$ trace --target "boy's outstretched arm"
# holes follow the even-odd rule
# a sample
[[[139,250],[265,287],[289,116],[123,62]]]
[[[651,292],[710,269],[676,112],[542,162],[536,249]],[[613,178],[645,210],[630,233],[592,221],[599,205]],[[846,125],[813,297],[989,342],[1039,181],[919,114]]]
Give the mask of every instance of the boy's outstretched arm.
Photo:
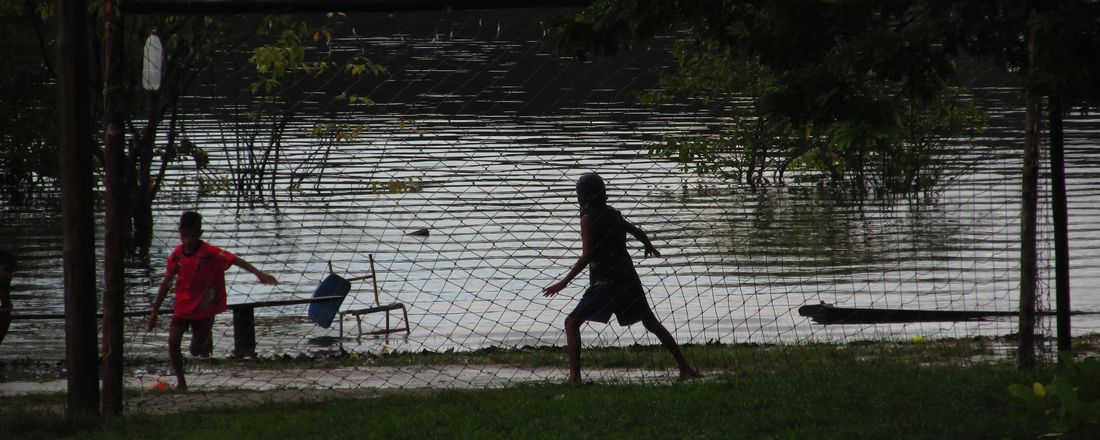
[[[147,323],[147,331],[151,331],[156,327],[159,311],[162,304],[166,297],[171,284],[172,279],[174,278],[174,274],[166,274],[162,281],[158,290],[158,293],[154,301],[151,313]]]
[[[631,234],[643,244],[645,249],[644,257],[648,257],[652,255],[660,258],[660,253],[652,244],[646,233],[639,227],[624,219],[625,230]]]
[[[564,279],[546,288],[542,291],[542,295],[546,297],[550,297],[556,294],[565,288],[589,263],[589,258],[587,254],[582,254],[578,259]]]
[[[277,279],[270,275],[256,268],[246,261],[238,257],[234,257],[232,264],[241,268],[255,275],[262,284],[268,284],[273,285],[278,283]]]
[[[542,295],[546,297],[550,297],[556,294],[565,288],[589,263],[591,245],[592,241],[591,233],[592,223],[591,219],[587,216],[582,216],[580,222],[582,241],[582,253],[576,262],[567,274],[564,279],[546,288],[542,291]]]

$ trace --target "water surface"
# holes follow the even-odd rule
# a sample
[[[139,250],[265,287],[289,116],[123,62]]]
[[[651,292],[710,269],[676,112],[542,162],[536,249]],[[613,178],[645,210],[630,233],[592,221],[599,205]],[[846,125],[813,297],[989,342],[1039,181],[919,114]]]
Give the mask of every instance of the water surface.
[[[533,25],[502,31],[486,16],[436,14],[413,26],[397,18],[371,17],[394,28],[337,41],[333,50],[364,51],[393,74],[356,85],[379,104],[337,110],[321,98],[301,102],[301,115],[289,125],[274,185],[275,202],[243,208],[229,191],[200,193],[198,179],[229,178],[240,143],[228,123],[238,102],[218,94],[190,97],[186,135],[212,155],[211,169],[198,174],[187,161],[174,164],[156,208],[156,232],[150,261],[128,269],[127,310],[149,309],[168,254],[179,241],[174,226],[180,211],[196,208],[206,218],[204,239],[239,255],[283,281],[278,287],[260,286],[250,274],[232,268],[227,275],[231,303],[309,297],[331,262],[336,272],[353,277],[368,272],[368,255],[376,259],[382,301],[407,304],[412,335],[384,339],[344,336],[344,348],[355,351],[475,349],[490,346],[563,345],[562,321],[584,289],[583,275],[559,296],[548,300],[538,293],[566,273],[580,251],[574,181],[583,171],[599,171],[607,180],[612,204],[647,231],[664,257],[643,259],[640,245],[630,248],[654,310],[681,343],[781,343],[1005,335],[1016,331],[1014,319],[970,323],[821,326],[797,315],[797,307],[822,301],[843,306],[956,310],[1016,310],[1019,279],[1019,235],[1022,110],[1012,89],[979,88],[973,98],[990,113],[989,129],[974,141],[955,141],[949,168],[952,180],[937,197],[917,203],[843,200],[817,188],[794,185],[756,189],[695,175],[675,163],[647,157],[648,146],[668,135],[717,133],[728,112],[691,103],[654,107],[637,104],[632,93],[653,84],[654,52],[643,50],[609,61],[581,62],[561,59],[538,48]],[[1095,287],[1100,281],[1100,192],[1100,118],[1070,114],[1066,126],[1074,310],[1100,311]],[[15,283],[18,313],[62,313],[60,209],[48,203],[2,211],[4,242],[23,258]],[[338,326],[323,330],[305,319],[305,306],[258,309],[257,331],[261,355],[329,351]],[[17,321],[0,350],[0,358],[62,358],[64,347],[61,321]],[[596,324],[584,331],[586,343],[616,346],[657,343],[641,329]],[[146,334],[142,319],[127,320],[127,355],[164,356],[165,328]],[[1049,204],[1044,198],[1041,231],[1043,305],[1050,308],[1052,279]],[[357,124],[368,129],[356,140],[332,143],[312,135],[317,122]],[[217,357],[232,351],[231,315],[218,316]],[[343,309],[375,305],[368,284],[356,284]],[[1100,321],[1086,315],[1074,319],[1074,334],[1098,331]],[[381,317],[369,317],[366,328],[382,325]],[[429,227],[427,238],[407,233]],[[348,316],[345,332],[356,323]]]

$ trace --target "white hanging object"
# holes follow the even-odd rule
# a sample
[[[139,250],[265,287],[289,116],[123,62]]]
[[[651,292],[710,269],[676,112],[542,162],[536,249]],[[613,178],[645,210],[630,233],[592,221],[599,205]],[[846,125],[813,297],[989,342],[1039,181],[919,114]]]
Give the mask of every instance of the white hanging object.
[[[152,34],[147,38],[144,48],[142,79],[142,86],[145,90],[154,91],[159,90],[161,85],[163,58],[163,50],[161,42],[159,38],[156,34]]]

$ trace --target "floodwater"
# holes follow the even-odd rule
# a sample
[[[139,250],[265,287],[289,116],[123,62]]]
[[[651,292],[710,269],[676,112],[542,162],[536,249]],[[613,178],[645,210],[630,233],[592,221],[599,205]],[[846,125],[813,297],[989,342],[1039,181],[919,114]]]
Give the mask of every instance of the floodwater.
[[[307,321],[305,305],[257,309],[258,352],[265,356],[346,349],[354,352],[448,350],[564,344],[561,321],[584,289],[584,274],[558,297],[545,299],[538,292],[566,274],[580,250],[574,181],[584,171],[598,171],[607,179],[611,204],[648,232],[663,257],[643,259],[640,245],[631,249],[654,310],[681,343],[783,343],[1004,335],[1015,331],[1014,319],[969,323],[820,326],[797,314],[798,306],[823,302],[856,307],[1012,311],[1018,307],[1022,113],[1013,89],[977,88],[973,98],[989,113],[988,130],[972,142],[956,141],[947,185],[937,197],[919,203],[840,200],[812,187],[790,185],[759,190],[696,175],[675,163],[647,156],[648,146],[668,135],[715,134],[728,115],[721,109],[689,104],[654,107],[635,103],[634,92],[652,86],[656,50],[641,49],[612,60],[589,62],[563,60],[531,43],[539,37],[534,25],[469,13],[375,17],[378,26],[358,28],[356,37],[334,41],[334,51],[361,51],[390,70],[389,77],[358,80],[347,87],[376,101],[376,105],[335,106],[323,91],[303,99],[287,131],[273,184],[275,203],[241,207],[231,191],[211,187],[210,182],[229,181],[245,136],[230,124],[243,101],[228,94],[190,97],[185,135],[211,155],[211,168],[197,173],[191,160],[173,163],[156,207],[154,247],[148,264],[137,262],[127,271],[127,310],[149,309],[167,256],[179,242],[173,225],[181,211],[194,208],[205,216],[205,238],[278,277],[280,286],[261,286],[250,274],[232,268],[227,275],[231,303],[309,297],[332,263],[335,272],[353,277],[369,272],[368,255],[376,260],[381,303],[400,302],[409,307],[410,334],[385,338],[357,337],[352,316],[326,330]],[[1073,310],[1100,312],[1100,154],[1100,118],[1072,114],[1066,120]],[[0,212],[4,244],[22,257],[14,283],[17,313],[63,313],[60,208],[48,201]],[[16,321],[0,349],[0,358],[61,359],[65,348],[61,320]],[[126,355],[165,357],[166,328],[146,334],[142,318],[126,321]],[[609,346],[657,343],[641,329],[596,324],[583,331],[586,343]],[[1041,230],[1043,306],[1052,308],[1053,271],[1049,203],[1044,200]],[[317,123],[343,123],[365,128],[352,140],[320,139],[314,132]],[[341,307],[345,310],[376,305],[371,285],[359,281]],[[232,352],[231,314],[218,316],[215,358]],[[1074,318],[1074,334],[1100,331],[1100,319],[1084,316]],[[382,315],[366,315],[363,325],[368,332],[385,324]],[[428,227],[428,237],[407,234]]]

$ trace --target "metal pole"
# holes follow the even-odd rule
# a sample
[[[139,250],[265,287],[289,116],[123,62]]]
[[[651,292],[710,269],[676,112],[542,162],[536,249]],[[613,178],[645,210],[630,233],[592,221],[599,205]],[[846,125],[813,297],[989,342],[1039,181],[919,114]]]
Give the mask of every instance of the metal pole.
[[[1056,306],[1056,315],[1058,350],[1062,352],[1072,352],[1070,306],[1070,291],[1068,217],[1064,156],[1064,139],[1061,100],[1059,93],[1054,93],[1050,99],[1050,158],[1052,189],[1052,200],[1055,248]]]
[[[94,213],[89,93],[89,66],[87,54],[87,10],[84,0],[57,0],[55,10],[57,25],[57,63],[59,108],[61,201],[64,232],[63,256],[66,322],[65,326],[68,376],[67,413],[69,419],[99,414],[98,361],[96,332],[95,229]]]
[[[105,146],[104,181],[106,208],[105,231],[103,313],[103,327],[102,344],[104,349],[102,377],[103,392],[102,405],[104,414],[121,415],[123,408],[123,329],[126,239],[128,215],[123,127],[123,121],[121,109],[123,32],[121,15],[114,1],[108,0],[104,3],[105,21],[104,62],[104,106]]]

